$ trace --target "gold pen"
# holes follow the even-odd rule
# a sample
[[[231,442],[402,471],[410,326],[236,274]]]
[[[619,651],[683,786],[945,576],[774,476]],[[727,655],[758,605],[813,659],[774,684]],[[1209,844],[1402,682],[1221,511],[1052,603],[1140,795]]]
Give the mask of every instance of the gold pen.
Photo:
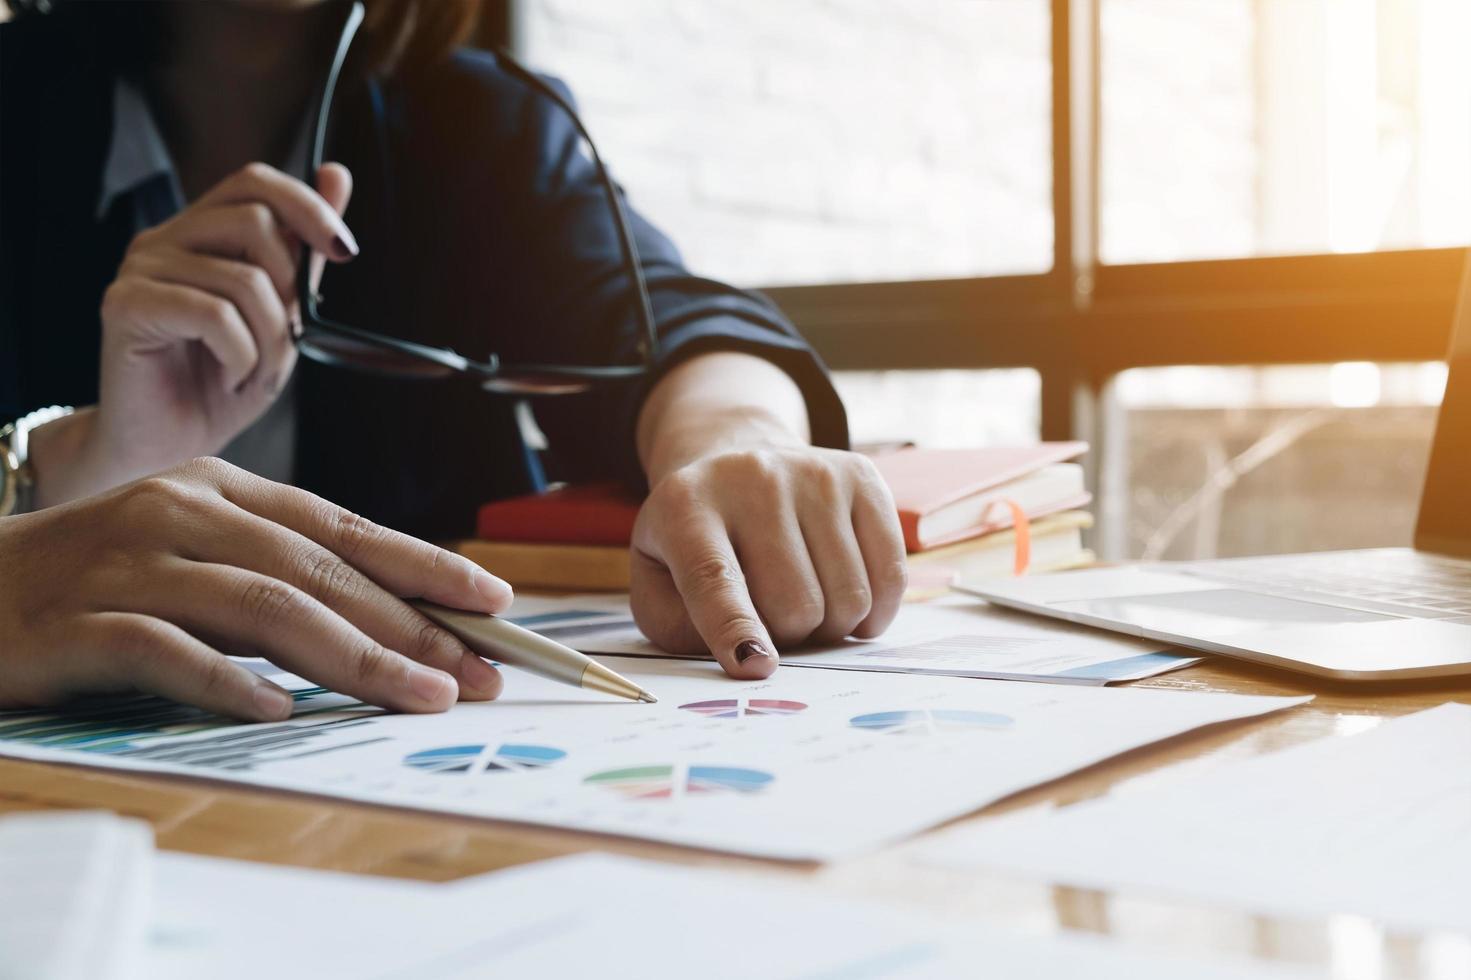
[[[632,682],[587,656],[555,641],[496,616],[453,609],[420,600],[409,600],[411,606],[458,638],[477,654],[567,684],[640,702],[656,703],[655,697]]]

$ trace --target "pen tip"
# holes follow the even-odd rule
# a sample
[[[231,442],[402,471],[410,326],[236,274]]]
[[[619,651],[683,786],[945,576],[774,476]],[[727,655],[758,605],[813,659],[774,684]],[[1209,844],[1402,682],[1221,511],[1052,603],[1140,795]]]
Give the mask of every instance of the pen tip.
[[[645,703],[657,703],[657,698],[645,691],[639,691],[639,701]]]

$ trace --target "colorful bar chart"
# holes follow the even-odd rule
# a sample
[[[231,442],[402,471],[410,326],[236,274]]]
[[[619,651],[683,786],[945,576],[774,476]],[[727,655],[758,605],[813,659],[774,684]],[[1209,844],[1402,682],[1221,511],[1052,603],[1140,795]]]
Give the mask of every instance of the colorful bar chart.
[[[628,616],[595,609],[572,609],[515,617],[509,621],[547,637],[560,640],[620,630],[637,629],[634,620]]]
[[[385,741],[387,737],[375,737],[334,743],[327,747],[313,744],[327,736],[373,725],[370,715],[381,715],[380,709],[365,709],[359,712],[316,722],[239,726],[214,735],[180,741],[167,741],[156,745],[142,744],[109,749],[108,754],[138,760],[224,770],[251,770],[264,762],[305,757]]]
[[[150,696],[137,696],[72,706],[47,715],[11,713],[0,714],[0,740],[17,741],[50,748],[60,748],[125,756],[149,757],[148,744],[151,740],[213,730],[240,729],[239,723],[190,706]],[[306,718],[316,713],[360,706],[358,702],[316,686],[290,691],[295,704],[294,719]],[[263,733],[263,729],[254,726],[247,733],[222,736],[218,745]],[[279,734],[293,725],[269,726],[270,734]],[[210,739],[188,742],[189,747],[211,745]]]

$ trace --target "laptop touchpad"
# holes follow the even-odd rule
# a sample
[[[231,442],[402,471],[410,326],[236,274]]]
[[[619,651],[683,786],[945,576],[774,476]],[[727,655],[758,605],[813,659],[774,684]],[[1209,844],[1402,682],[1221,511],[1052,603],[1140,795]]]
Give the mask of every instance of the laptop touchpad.
[[[1398,618],[1363,611],[1232,589],[1210,589],[1198,591],[1051,602],[1050,607],[1161,632],[1202,637],[1227,636],[1244,632],[1306,625],[1373,622]]]

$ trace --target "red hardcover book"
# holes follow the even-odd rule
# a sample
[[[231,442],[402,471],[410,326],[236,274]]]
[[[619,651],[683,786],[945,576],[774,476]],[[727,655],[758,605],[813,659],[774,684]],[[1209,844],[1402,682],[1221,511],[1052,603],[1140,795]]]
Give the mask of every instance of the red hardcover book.
[[[477,534],[480,539],[489,541],[622,546],[629,545],[640,502],[616,484],[602,483],[565,487],[544,493],[492,502],[482,506],[478,513]]]

